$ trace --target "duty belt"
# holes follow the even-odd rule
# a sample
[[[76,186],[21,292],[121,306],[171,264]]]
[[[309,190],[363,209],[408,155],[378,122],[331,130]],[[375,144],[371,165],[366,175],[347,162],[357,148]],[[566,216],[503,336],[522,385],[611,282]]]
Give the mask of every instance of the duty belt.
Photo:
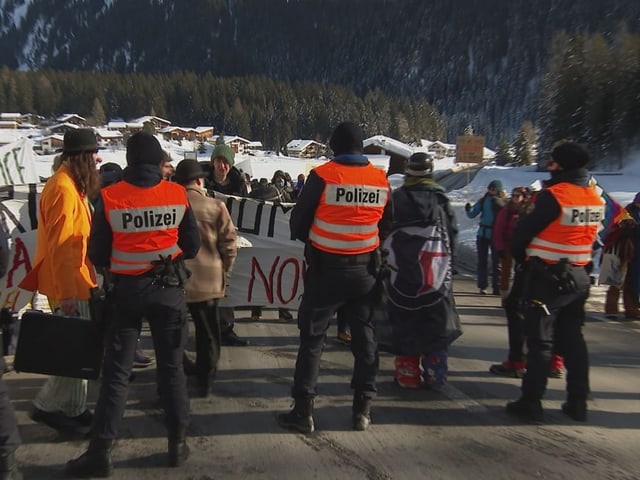
[[[370,261],[372,257],[372,252],[368,252],[363,254],[348,255],[338,254],[334,254],[317,250],[316,249],[318,260],[327,265],[331,266],[354,265],[367,265]]]

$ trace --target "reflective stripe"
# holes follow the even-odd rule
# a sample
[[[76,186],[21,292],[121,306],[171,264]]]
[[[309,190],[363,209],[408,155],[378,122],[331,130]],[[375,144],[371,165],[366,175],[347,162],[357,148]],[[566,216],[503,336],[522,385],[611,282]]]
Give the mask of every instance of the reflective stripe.
[[[373,225],[357,225],[351,224],[347,225],[341,224],[336,224],[325,222],[315,217],[313,224],[319,228],[325,231],[333,233],[362,234],[366,234],[377,233],[378,229],[377,224]]]
[[[531,242],[530,247],[535,245],[536,246],[552,248],[563,251],[581,252],[586,251],[592,252],[592,244],[578,245],[568,245],[563,243],[559,243],[547,241],[536,237]]]
[[[554,262],[558,262],[563,259],[567,259],[570,263],[577,264],[585,264],[591,261],[591,251],[583,253],[554,252],[549,250],[539,249],[534,247],[526,248],[526,253],[528,257],[536,256],[544,260],[548,260]]]
[[[110,270],[111,272],[116,273],[124,272],[129,271],[138,271],[138,273],[141,273],[149,270],[153,267],[150,263],[140,264],[139,263],[131,264],[112,263]]]
[[[168,255],[172,255],[179,253],[180,249],[176,244],[174,246],[164,249],[139,253],[124,252],[124,251],[116,249],[112,249],[112,254],[111,258],[116,261],[123,262],[149,262],[153,260],[158,260],[160,255],[164,257]]]
[[[367,239],[362,240],[344,241],[331,239],[321,235],[311,230],[308,237],[320,247],[324,246],[328,248],[341,250],[358,249],[369,247],[374,247],[377,245],[379,240],[377,235],[371,237]]]

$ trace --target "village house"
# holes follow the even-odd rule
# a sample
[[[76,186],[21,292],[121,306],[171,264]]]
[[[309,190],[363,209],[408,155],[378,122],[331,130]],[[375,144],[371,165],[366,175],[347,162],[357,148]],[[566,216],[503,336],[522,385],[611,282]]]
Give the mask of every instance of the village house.
[[[18,113],[0,113],[0,128],[5,129],[18,129],[22,120],[22,114]]]
[[[133,120],[132,123],[142,124],[143,125],[148,122],[152,123],[157,131],[165,128],[171,125],[173,123],[168,120],[155,116],[143,116]]]
[[[95,133],[97,138],[98,143],[102,146],[113,146],[123,144],[124,136],[122,132],[115,130],[111,130],[103,128],[101,129],[95,129]]]
[[[301,158],[317,158],[323,155],[326,150],[326,145],[312,140],[295,139],[289,142],[286,147],[287,155],[289,156]]]
[[[64,114],[56,118],[56,121],[60,124],[69,123],[78,126],[84,126],[86,123],[86,119],[78,114]]]
[[[136,122],[126,122],[120,119],[110,120],[107,124],[107,130],[117,131],[121,133],[123,137],[132,135],[132,134],[143,130],[143,124]]]
[[[44,154],[50,154],[55,152],[63,147],[63,142],[64,136],[60,134],[53,134],[40,138],[40,151]]]
[[[253,142],[241,137],[237,136],[228,136],[224,135],[223,138],[223,143],[230,147],[236,154],[243,154],[249,147]],[[217,144],[219,136],[217,135],[209,138],[209,143],[213,144]]]

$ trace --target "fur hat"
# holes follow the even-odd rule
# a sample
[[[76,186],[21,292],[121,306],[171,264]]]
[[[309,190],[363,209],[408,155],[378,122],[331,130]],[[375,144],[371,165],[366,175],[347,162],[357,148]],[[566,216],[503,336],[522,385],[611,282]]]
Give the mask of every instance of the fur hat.
[[[131,136],[127,142],[126,159],[128,165],[143,164],[150,164],[160,167],[163,156],[163,151],[158,140],[155,136],[145,132],[138,132]]]
[[[363,137],[362,132],[359,126],[352,122],[341,122],[335,129],[331,137],[329,144],[335,155],[350,153],[363,153]]]
[[[554,147],[551,153],[551,158],[561,166],[563,170],[573,170],[585,167],[589,163],[590,159],[589,153],[579,144],[572,142],[566,142]]]
[[[423,152],[417,152],[409,157],[405,174],[409,176],[420,177],[425,177],[431,175],[433,171],[433,163],[429,155]]]
[[[100,148],[98,148],[96,136],[93,130],[89,128],[82,128],[80,129],[68,130],[64,135],[62,152],[69,154],[78,153],[86,151],[96,151]]]
[[[226,160],[230,167],[234,166],[235,160],[234,162],[235,155],[234,151],[228,146],[224,144],[218,144],[214,149],[211,155],[211,162],[217,157],[221,157]]]
[[[175,181],[183,185],[186,185],[195,179],[205,177],[205,173],[201,166],[199,162],[193,159],[184,159],[177,165],[174,177]]]

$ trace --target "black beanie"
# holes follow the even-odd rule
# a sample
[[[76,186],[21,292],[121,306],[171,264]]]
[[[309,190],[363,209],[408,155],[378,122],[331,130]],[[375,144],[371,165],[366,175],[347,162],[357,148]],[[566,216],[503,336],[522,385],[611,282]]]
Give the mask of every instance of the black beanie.
[[[563,170],[573,170],[585,167],[589,163],[590,159],[589,153],[579,144],[572,142],[567,142],[559,145],[554,148],[551,153],[551,158],[561,166]]]
[[[331,137],[329,144],[335,155],[350,153],[363,153],[363,143],[362,132],[359,126],[352,122],[341,122],[335,129]]]
[[[128,139],[127,144],[126,159],[128,165],[143,164],[148,164],[155,165],[159,167],[163,158],[163,151],[157,138],[154,136],[145,132],[137,132]]]

